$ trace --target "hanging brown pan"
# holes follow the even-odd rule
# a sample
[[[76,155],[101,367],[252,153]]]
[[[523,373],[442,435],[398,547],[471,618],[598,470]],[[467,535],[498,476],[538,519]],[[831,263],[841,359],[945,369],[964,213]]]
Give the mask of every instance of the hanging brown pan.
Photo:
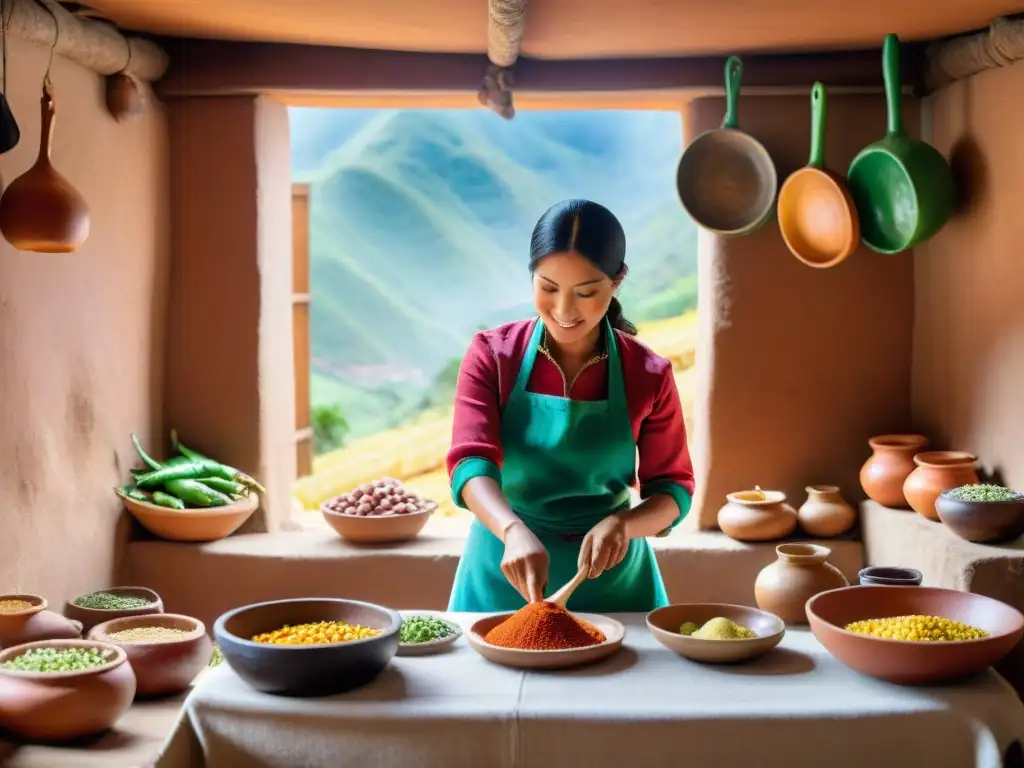
[[[860,238],[859,218],[852,196],[843,178],[827,169],[824,162],[826,107],[826,90],[822,83],[816,81],[811,92],[811,135],[809,164],[788,177],[780,191],[778,203],[778,220],[783,239],[796,258],[808,266],[819,268],[832,267],[842,262],[857,248]]]
[[[726,113],[721,127],[704,132],[691,142],[684,151],[677,170],[677,190],[683,206],[692,219],[703,228],[725,236],[747,235],[759,229],[770,217],[773,211],[778,185],[777,172],[771,156],[758,140],[738,128],[737,114],[742,75],[742,62],[737,56],[730,56],[725,66]]]

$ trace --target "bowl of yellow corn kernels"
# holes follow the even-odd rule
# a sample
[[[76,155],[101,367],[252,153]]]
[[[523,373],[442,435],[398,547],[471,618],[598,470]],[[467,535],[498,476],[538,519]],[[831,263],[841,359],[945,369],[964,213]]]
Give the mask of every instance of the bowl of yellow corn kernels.
[[[221,615],[214,624],[214,637],[228,666],[251,687],[267,693],[292,696],[317,696],[341,693],[363,686],[375,679],[389,664],[398,650],[401,616],[390,608],[354,600],[323,598],[303,598],[266,602],[240,607]]]
[[[1024,615],[1010,605],[986,596],[954,590],[930,587],[872,586],[847,587],[823,592],[807,601],[806,612],[811,630],[818,641],[840,662],[860,673],[898,684],[915,685],[942,682],[985,670],[1003,658],[1017,643],[1024,632]]]

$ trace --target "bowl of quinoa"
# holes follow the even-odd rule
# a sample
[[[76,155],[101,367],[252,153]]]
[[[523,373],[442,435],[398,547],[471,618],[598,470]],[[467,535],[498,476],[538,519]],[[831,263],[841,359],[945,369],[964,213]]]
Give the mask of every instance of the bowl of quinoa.
[[[94,626],[88,633],[88,639],[110,644],[122,648],[135,671],[137,682],[136,698],[149,698],[174,695],[186,690],[200,673],[207,668],[212,652],[212,642],[202,621],[196,618],[180,614],[161,613],[116,618]]]

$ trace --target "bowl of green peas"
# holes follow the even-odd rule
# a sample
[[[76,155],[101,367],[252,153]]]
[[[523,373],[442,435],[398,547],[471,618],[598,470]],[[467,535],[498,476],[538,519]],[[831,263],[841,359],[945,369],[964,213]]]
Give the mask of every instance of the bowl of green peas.
[[[431,655],[448,651],[463,634],[461,626],[438,613],[429,611],[400,611],[402,622],[399,631],[399,642],[397,656],[412,656]]]
[[[60,742],[87,737],[110,729],[131,705],[136,691],[136,678],[123,649],[109,643],[81,640],[51,640],[23,644],[0,651],[0,725],[20,737],[31,741]]]

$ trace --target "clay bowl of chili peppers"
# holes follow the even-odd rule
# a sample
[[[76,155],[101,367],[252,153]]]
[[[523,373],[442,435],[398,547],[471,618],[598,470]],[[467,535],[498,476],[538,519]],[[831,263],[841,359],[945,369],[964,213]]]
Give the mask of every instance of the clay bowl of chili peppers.
[[[543,601],[531,603],[516,612],[491,615],[478,620],[471,627],[467,635],[467,642],[479,654],[493,663],[521,669],[564,669],[592,664],[604,660],[620,649],[626,630],[620,622],[605,616],[586,613],[571,613],[552,603]]]
[[[196,452],[181,444],[173,429],[170,442],[177,454],[163,461],[157,461],[144,450],[136,436],[131,437],[144,467],[132,469],[133,481],[115,490],[129,511],[142,526],[158,537],[171,541],[208,542],[225,538],[240,528],[259,506],[258,492],[265,489],[248,475]]]

